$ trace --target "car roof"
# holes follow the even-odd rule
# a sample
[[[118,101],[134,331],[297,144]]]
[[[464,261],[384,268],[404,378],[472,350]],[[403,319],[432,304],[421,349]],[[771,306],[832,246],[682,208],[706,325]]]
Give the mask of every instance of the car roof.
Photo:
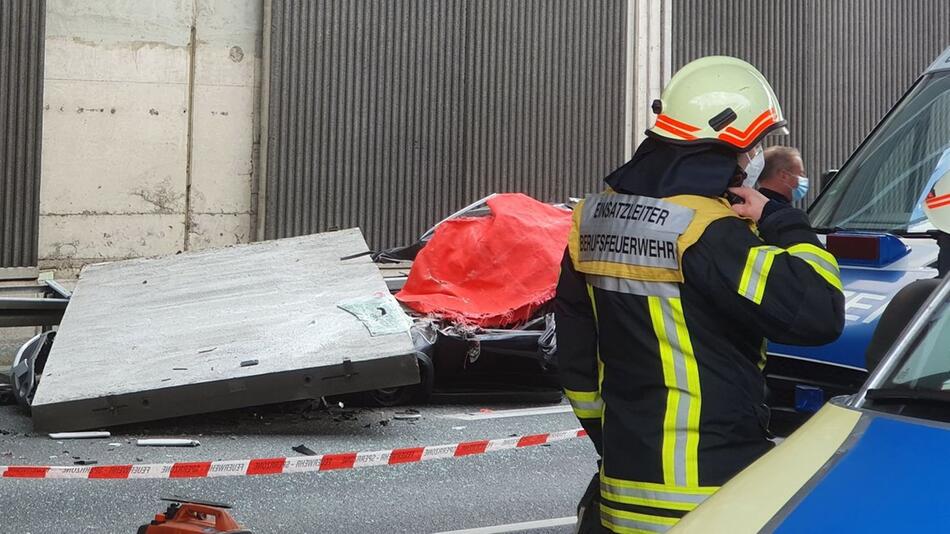
[[[934,72],[950,70],[950,47],[946,48],[942,54],[929,66],[925,72],[925,74]]]

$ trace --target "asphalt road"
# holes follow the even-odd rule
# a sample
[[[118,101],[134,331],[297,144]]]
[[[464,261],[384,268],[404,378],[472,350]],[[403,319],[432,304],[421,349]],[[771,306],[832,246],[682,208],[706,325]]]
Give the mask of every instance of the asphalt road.
[[[595,469],[595,453],[587,439],[574,439],[544,446],[413,464],[307,474],[180,480],[0,480],[0,532],[32,533],[65,532],[132,533],[164,508],[157,498],[172,494],[233,504],[236,519],[254,533],[384,533],[391,532],[432,533],[500,526],[492,532],[525,532],[510,524],[551,520],[527,533],[568,533],[573,529],[565,524]],[[473,405],[415,406],[422,416],[417,420],[395,420],[393,409],[316,408],[301,403],[263,409],[235,411],[118,428],[109,439],[58,442],[32,433],[28,416],[11,406],[0,406],[0,465],[71,465],[78,459],[107,464],[241,459],[300,455],[290,449],[301,443],[320,453],[380,450],[497,438],[578,428],[578,423],[569,411],[505,417],[505,411],[526,406]],[[201,440],[200,448],[136,448],[134,440],[140,437],[187,437]],[[451,416],[493,409],[486,420],[463,420]]]

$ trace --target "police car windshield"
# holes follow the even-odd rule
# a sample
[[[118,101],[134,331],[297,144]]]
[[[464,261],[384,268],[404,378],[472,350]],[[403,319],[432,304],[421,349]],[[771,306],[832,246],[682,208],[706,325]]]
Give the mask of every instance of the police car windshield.
[[[897,233],[924,232],[933,228],[927,221],[920,206],[925,195],[939,178],[950,173],[950,71],[925,75],[871,135],[847,163],[809,211],[812,223],[817,228],[888,231]]]

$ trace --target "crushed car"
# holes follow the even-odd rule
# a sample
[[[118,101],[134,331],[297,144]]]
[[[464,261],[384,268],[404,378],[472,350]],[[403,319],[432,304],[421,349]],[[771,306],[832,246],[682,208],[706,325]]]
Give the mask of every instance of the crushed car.
[[[556,373],[554,323],[550,307],[570,224],[570,204],[545,204],[521,194],[492,194],[462,209],[436,224],[412,244],[377,252],[372,256],[383,272],[387,285],[414,318],[413,334],[423,375],[421,385],[366,393],[374,403],[389,405],[409,400],[446,402],[471,400],[558,402],[562,398]],[[405,267],[405,272],[385,267],[396,265]]]

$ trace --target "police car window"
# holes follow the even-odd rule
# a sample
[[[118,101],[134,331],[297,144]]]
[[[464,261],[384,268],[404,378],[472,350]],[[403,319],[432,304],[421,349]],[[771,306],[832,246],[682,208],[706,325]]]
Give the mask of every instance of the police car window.
[[[900,231],[922,222],[924,218],[918,204],[946,160],[950,147],[950,73],[925,77],[874,133],[841,171],[809,213],[815,227]]]
[[[888,385],[930,390],[950,391],[950,303],[945,302],[928,324],[928,329],[921,340],[889,381]]]

